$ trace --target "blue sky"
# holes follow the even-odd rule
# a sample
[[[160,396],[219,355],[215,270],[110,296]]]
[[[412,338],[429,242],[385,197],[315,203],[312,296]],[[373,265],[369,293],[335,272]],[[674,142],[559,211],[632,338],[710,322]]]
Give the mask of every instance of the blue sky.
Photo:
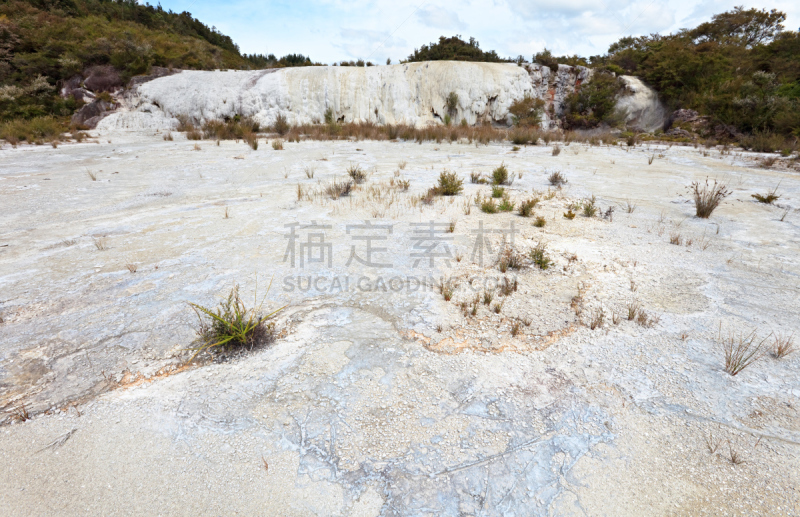
[[[604,53],[609,45],[623,36],[671,32],[683,27],[692,27],[736,5],[783,10],[788,15],[786,26],[795,30],[800,26],[800,3],[782,0],[770,4],[715,0],[691,0],[678,2],[666,0],[454,0],[450,1],[358,0],[317,0],[275,1],[235,0],[223,3],[206,0],[167,0],[161,2],[164,8],[180,12],[188,9],[195,17],[231,36],[244,52],[283,55],[290,53],[300,53],[311,56],[314,61],[326,63],[360,58],[383,64],[389,57],[395,62],[408,56],[417,46],[437,40],[439,36],[460,34],[465,39],[474,36],[485,50],[495,49],[501,56],[530,56],[546,47],[558,54],[577,54],[585,56]]]

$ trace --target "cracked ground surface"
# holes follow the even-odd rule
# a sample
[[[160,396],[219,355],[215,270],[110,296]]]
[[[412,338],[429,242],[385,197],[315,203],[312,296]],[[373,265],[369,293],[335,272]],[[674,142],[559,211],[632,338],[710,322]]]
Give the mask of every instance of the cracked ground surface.
[[[460,515],[799,515],[800,353],[779,360],[767,356],[735,377],[724,373],[719,333],[798,334],[799,180],[796,173],[752,168],[756,156],[686,149],[567,146],[557,158],[544,146],[525,147],[373,142],[306,142],[255,151],[233,142],[164,142],[160,135],[113,133],[86,144],[1,149],[0,198],[5,208],[0,240],[0,394],[4,418],[0,433],[0,506],[7,515],[97,514]],[[276,319],[282,335],[268,348],[196,366],[182,365],[196,335],[188,301],[211,305],[237,281],[249,301],[257,279],[260,294],[273,276],[266,306],[288,306]],[[417,200],[444,169],[487,174],[504,161],[515,178],[506,189],[515,203],[537,196],[544,228],[512,213],[483,214],[474,200],[490,188],[466,182],[464,194],[425,205]],[[322,225],[333,257],[292,267],[286,251],[291,223]],[[694,219],[685,186],[708,176],[725,181],[734,192],[708,221]],[[420,231],[431,221],[455,226],[447,253],[433,266],[416,263]],[[374,259],[391,268],[370,267],[350,259],[358,224],[392,224]],[[348,197],[331,201],[321,191],[355,162],[369,172],[369,180]],[[571,204],[595,194],[599,208],[618,207],[611,218],[562,217]],[[500,272],[498,259],[512,222],[521,268]],[[544,271],[532,264],[529,251],[544,242],[553,265]],[[781,184],[778,206],[758,205],[750,196]],[[627,308],[634,301],[652,318],[645,326],[627,318]],[[483,260],[474,252],[479,220],[489,230]],[[548,193],[547,176],[556,169],[565,174],[567,187]],[[452,300],[444,301],[438,282],[452,284]],[[408,193],[393,185],[401,178],[412,182]],[[604,322],[592,331],[589,323],[603,310]],[[15,422],[23,406],[32,418]],[[505,278],[517,287],[503,294]]]

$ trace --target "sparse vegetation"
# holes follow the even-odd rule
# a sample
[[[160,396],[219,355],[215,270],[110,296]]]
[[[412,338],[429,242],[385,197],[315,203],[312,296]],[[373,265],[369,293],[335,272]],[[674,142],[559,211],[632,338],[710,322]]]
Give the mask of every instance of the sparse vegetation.
[[[487,198],[481,202],[480,206],[482,212],[490,214],[494,214],[498,212],[498,206],[493,198]]]
[[[568,211],[563,214],[563,217],[569,220],[571,220],[575,219],[576,215],[573,211],[572,209],[568,209]]]
[[[538,197],[521,202],[518,208],[518,214],[523,217],[529,217],[533,215],[534,209],[539,201]]]
[[[324,191],[327,196],[334,200],[337,200],[341,197],[348,196],[351,192],[353,187],[353,183],[349,181],[340,181],[334,180],[325,187]]]
[[[455,291],[455,284],[452,279],[440,279],[438,287],[445,301],[449,302],[452,298]]]
[[[272,128],[276,133],[282,137],[288,133],[291,127],[286,118],[281,112],[276,117],[274,122]]]
[[[549,175],[548,180],[551,185],[557,188],[561,188],[564,185],[568,183],[567,178],[559,171],[555,171]]]
[[[777,195],[778,185],[775,188],[769,191],[765,194],[756,193],[750,196],[755,199],[761,203],[768,204],[772,204],[781,197]]]
[[[275,324],[269,321],[285,307],[280,308],[265,315],[260,315],[266,295],[259,303],[256,289],[253,308],[247,308],[240,296],[238,283],[231,290],[226,299],[220,302],[216,309],[205,307],[195,303],[188,303],[195,312],[199,321],[197,333],[201,342],[200,346],[190,349],[196,351],[189,360],[190,363],[201,352],[215,353],[217,349],[228,350],[238,350],[249,349],[268,344],[275,338]]]
[[[548,256],[546,252],[546,245],[544,242],[540,242],[531,250],[530,255],[531,259],[534,265],[540,269],[547,270],[552,264],[552,260]]]
[[[367,177],[367,173],[357,164],[352,164],[347,167],[347,174],[352,180],[355,184],[360,184],[366,181]]]
[[[498,211],[509,212],[514,211],[515,205],[510,199],[507,195],[504,195],[501,202],[498,206]]]
[[[438,182],[438,192],[444,196],[455,196],[462,192],[463,188],[463,180],[460,179],[455,172],[450,172],[446,170],[442,172],[441,171]]]
[[[776,334],[774,337],[772,349],[772,353],[775,358],[780,359],[788,355],[794,351],[794,343],[793,334],[787,335]]]
[[[507,168],[504,164],[502,164],[492,171],[492,184],[496,186],[503,185],[509,185],[509,172]]]
[[[689,188],[695,202],[696,216],[702,218],[709,218],[715,209],[720,205],[724,198],[730,195],[731,191],[727,189],[725,185],[721,184],[714,180],[713,184],[710,184],[708,178],[705,183],[693,182]]]
[[[720,328],[719,339],[724,355],[724,367],[726,372],[733,376],[737,375],[746,368],[763,357],[766,351],[766,344],[769,337],[759,340],[755,330],[747,334],[739,334],[731,333],[727,336],[723,336]]]
[[[546,224],[546,219],[542,216],[537,216],[533,224],[533,226],[539,228],[543,228]]]
[[[561,152],[561,147],[557,144],[553,146],[551,153],[552,156],[558,156]]]
[[[279,139],[276,139],[272,141],[271,145],[274,150],[283,150],[284,148],[284,144],[283,140]]]

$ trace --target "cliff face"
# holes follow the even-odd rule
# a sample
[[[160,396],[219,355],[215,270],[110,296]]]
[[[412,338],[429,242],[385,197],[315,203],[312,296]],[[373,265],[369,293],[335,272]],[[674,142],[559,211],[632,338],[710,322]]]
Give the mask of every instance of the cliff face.
[[[561,115],[563,100],[584,81],[590,80],[591,71],[582,67],[559,66],[557,73],[537,64],[516,65],[510,64],[437,61],[374,67],[312,67],[250,71],[188,71],[140,84],[129,98],[125,110],[101,120],[98,128],[135,129],[166,127],[176,124],[174,117],[183,116],[197,122],[240,115],[253,117],[264,125],[270,125],[282,113],[291,124],[323,122],[326,110],[330,109],[339,122],[373,122],[379,124],[408,124],[418,126],[442,122],[448,113],[454,122],[508,124],[512,121],[508,109],[514,101],[528,95],[544,99],[548,105],[543,127],[555,126],[550,114]],[[445,101],[452,91],[458,95],[457,108],[449,114]]]

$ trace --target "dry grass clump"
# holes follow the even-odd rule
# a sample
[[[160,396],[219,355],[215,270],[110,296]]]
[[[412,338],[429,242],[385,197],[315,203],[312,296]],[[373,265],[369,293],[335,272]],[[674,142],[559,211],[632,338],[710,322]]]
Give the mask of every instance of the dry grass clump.
[[[594,330],[602,327],[605,320],[605,313],[602,307],[592,311],[592,312],[589,316],[588,326],[589,326],[591,330]]]
[[[196,351],[189,360],[190,363],[201,351],[214,352],[218,350],[238,350],[249,349],[270,343],[274,339],[275,331],[274,323],[268,322],[285,307],[280,308],[265,315],[260,315],[266,295],[259,304],[256,292],[254,296],[254,308],[247,308],[239,294],[239,285],[234,285],[226,299],[220,302],[216,309],[212,308],[207,308],[195,303],[189,303],[198,317],[199,322],[197,332],[202,344],[192,349]]]
[[[501,295],[506,297],[517,291],[518,287],[518,281],[516,278],[511,282],[505,275],[499,285],[499,290]]]
[[[568,181],[564,175],[559,171],[555,171],[549,175],[548,180],[551,185],[557,188],[561,188],[564,185],[568,183]]]
[[[772,349],[772,353],[775,358],[780,359],[788,355],[794,351],[794,347],[793,334],[787,336],[778,334],[773,337],[774,339]]]
[[[546,224],[546,219],[542,216],[537,216],[533,224],[533,226],[539,228],[543,228]]]
[[[571,220],[575,219],[576,215],[573,211],[572,209],[568,209],[568,211],[564,213],[563,212],[563,217],[569,220]]]
[[[720,327],[719,339],[724,355],[724,367],[726,372],[733,376],[736,375],[749,366],[763,357],[766,352],[766,343],[769,336],[759,341],[755,330],[748,334],[739,334],[731,333],[727,336],[722,336]]]
[[[501,253],[498,262],[498,267],[503,274],[508,270],[520,270],[523,266],[523,260],[521,255],[515,251],[512,247],[506,246]]]
[[[707,178],[705,183],[693,182],[689,188],[689,190],[694,199],[696,210],[696,216],[702,218],[708,218],[724,199],[732,193],[725,185],[721,184],[714,180],[712,185]]]
[[[334,180],[324,188],[324,193],[333,200],[337,200],[341,197],[348,196],[351,192],[353,188],[353,183],[349,181],[340,181]]]
[[[455,282],[451,279],[440,279],[438,286],[439,290],[442,295],[444,300],[448,302],[452,299],[456,288]]]
[[[557,156],[559,155],[561,151],[561,147],[558,145],[554,145],[551,152],[552,156]]]
[[[272,126],[273,131],[274,131],[281,136],[284,136],[292,128],[283,114],[278,114]]]
[[[260,123],[249,117],[242,117],[238,115],[226,120],[211,120],[204,123],[202,127],[203,138],[210,140],[243,140],[248,142],[253,139],[260,130]]]
[[[533,215],[534,209],[539,202],[539,198],[535,198],[524,201],[520,204],[518,208],[518,214],[523,217],[529,217]]]
[[[272,141],[271,145],[274,150],[283,150],[284,148],[284,144],[283,140],[279,139],[277,139]]]
[[[771,204],[775,201],[781,197],[777,194],[778,185],[775,188],[765,194],[754,194],[750,196],[758,201],[758,202],[766,204]]]
[[[367,173],[359,165],[355,164],[351,164],[347,169],[348,174],[355,184],[360,184],[366,181],[367,177]]]

